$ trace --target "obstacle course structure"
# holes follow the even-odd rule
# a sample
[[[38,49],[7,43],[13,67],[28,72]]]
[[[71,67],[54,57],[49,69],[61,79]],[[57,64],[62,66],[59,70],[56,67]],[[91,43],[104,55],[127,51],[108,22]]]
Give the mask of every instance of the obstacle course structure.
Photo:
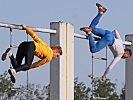
[[[74,33],[74,27],[71,23],[57,22],[51,22],[50,25],[50,29],[36,28],[31,27],[34,31],[38,32],[49,33],[53,33],[55,34],[50,34],[50,45],[58,44],[62,47],[63,53],[63,54],[60,58],[54,59],[50,62],[50,100],[74,100],[74,37],[85,39],[87,39],[85,35],[78,34]],[[131,85],[133,79],[130,77],[133,71],[128,67],[129,69],[125,72],[129,74],[126,74],[126,95],[127,100],[132,100],[130,99],[129,99],[133,90]],[[20,25],[10,24],[4,23],[0,23],[0,27],[23,30],[22,26]],[[132,58],[126,61],[126,67],[130,65],[131,68],[132,62]],[[131,45],[131,44],[130,40],[132,41],[132,37],[129,36],[125,42],[127,44]],[[107,58],[95,57],[92,58],[94,59],[98,59],[107,60]],[[96,99],[99,99],[97,98],[93,97]],[[96,37],[97,39],[99,38],[97,37]],[[105,99],[103,98],[101,98],[101,99]],[[99,98],[100,100],[100,96]]]

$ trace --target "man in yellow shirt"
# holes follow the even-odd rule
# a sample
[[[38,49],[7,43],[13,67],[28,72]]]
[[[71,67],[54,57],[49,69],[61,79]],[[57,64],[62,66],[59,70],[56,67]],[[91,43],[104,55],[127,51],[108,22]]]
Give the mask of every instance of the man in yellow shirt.
[[[22,26],[25,31],[26,29],[26,33],[30,35],[33,39],[33,41],[27,41],[23,42],[19,45],[16,56],[16,59],[13,55],[10,48],[8,48],[2,56],[2,61],[6,60],[6,58],[10,57],[11,63],[13,68],[11,68],[8,70],[8,74],[9,73],[11,77],[11,80],[14,84],[16,81],[16,72],[29,70],[30,69],[38,67],[46,63],[51,61],[54,58],[56,58],[60,56],[61,54],[62,56],[62,48],[60,46],[56,45],[50,47],[42,40],[38,37],[34,31],[25,25],[23,24]],[[40,60],[36,62],[32,63],[34,58],[34,55],[38,57],[39,59],[40,57]],[[22,62],[23,58],[25,58],[25,62],[23,65]]]

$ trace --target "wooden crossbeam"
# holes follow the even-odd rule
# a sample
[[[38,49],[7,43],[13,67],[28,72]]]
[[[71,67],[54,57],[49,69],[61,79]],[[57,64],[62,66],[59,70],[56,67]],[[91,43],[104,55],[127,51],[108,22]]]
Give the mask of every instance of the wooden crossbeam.
[[[86,35],[75,33],[74,32],[74,37],[84,39],[88,39],[86,36]],[[97,40],[101,38],[97,36],[94,36],[96,42],[97,41],[99,41]]]
[[[83,39],[87,39],[88,40],[88,38],[86,36],[86,35],[75,33],[74,32],[74,37]],[[132,44],[132,42],[130,41],[123,41],[123,45],[126,45],[131,46]],[[96,41],[97,41],[101,38],[99,37],[94,35],[95,42]]]
[[[0,27],[2,27],[14,29],[23,30],[22,26],[20,25],[13,24],[5,23],[1,23],[0,21]],[[56,30],[49,29],[39,28],[32,27],[28,26],[29,27],[34,31],[36,32],[49,33],[56,33]]]

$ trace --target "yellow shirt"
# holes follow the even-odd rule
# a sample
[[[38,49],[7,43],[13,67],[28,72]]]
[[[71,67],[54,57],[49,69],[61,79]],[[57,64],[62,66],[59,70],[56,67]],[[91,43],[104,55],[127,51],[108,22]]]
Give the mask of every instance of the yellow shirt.
[[[38,37],[34,31],[27,27],[25,29],[27,33],[28,34],[32,37],[34,41],[35,47],[34,55],[38,57],[39,59],[40,57],[40,60],[36,62],[31,65],[31,68],[35,68],[44,64],[52,60],[53,54],[53,52],[51,48],[43,41]]]

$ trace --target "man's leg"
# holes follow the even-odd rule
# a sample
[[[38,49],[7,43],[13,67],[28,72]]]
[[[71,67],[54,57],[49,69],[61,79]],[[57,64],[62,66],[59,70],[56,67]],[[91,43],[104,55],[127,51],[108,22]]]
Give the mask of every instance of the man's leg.
[[[98,40],[96,43],[93,36],[91,35],[93,34],[88,34],[89,41],[90,49],[91,52],[94,53],[99,51],[105,47],[111,44],[112,42],[113,44],[114,39],[110,33],[109,32],[109,36],[107,35],[106,35]],[[106,34],[108,34],[107,32]]]
[[[11,63],[13,67],[14,68],[10,68],[8,71],[8,73],[9,73],[11,77],[11,80],[14,84],[16,81],[16,70],[15,70],[18,66],[18,62],[17,61],[14,57],[13,55],[11,56],[10,57]],[[21,48],[21,44],[20,44],[17,51],[17,55],[19,52],[19,59],[21,59],[21,63],[24,56],[23,53],[23,49]]]
[[[31,65],[34,58],[34,56],[35,46],[33,42],[23,42],[21,48],[19,48],[23,50],[23,55],[25,58],[25,62],[22,66],[21,62],[22,64],[22,58],[18,55],[21,55],[21,52],[18,52],[16,56],[16,61],[17,59],[18,65],[16,69],[15,68],[16,72],[29,70]]]
[[[90,30],[91,29],[92,33],[96,35],[101,37],[102,36],[105,34],[105,30],[104,30],[100,28],[96,28],[96,26],[97,26],[102,15],[104,13],[108,10],[101,5],[97,3],[96,2],[96,6],[98,7],[98,12],[97,16],[93,19],[89,27]],[[87,34],[89,30],[88,31],[87,27],[83,28],[80,28],[80,30],[86,32]],[[90,27],[91,27],[92,28],[90,28]]]
[[[14,68],[10,68],[9,70],[8,68],[8,72],[10,75],[11,80],[14,84],[16,81],[16,72]]]
[[[97,28],[96,26],[97,26],[99,22],[101,17],[102,17],[102,14],[98,13],[97,15],[92,21],[89,27],[93,28],[92,29],[92,33],[100,37],[104,36],[105,34],[105,30],[101,28]]]
[[[97,3],[96,2],[97,9],[98,7],[98,12],[97,16],[93,19],[89,27],[93,28],[92,29],[92,33],[96,35],[101,37],[105,35],[105,33],[106,33],[104,29],[98,28],[96,27],[98,24],[103,14],[104,13],[108,10],[101,5]]]
[[[2,61],[7,60],[5,59],[9,57],[11,61],[11,63],[14,69],[15,67],[16,69],[17,63],[17,62],[12,53],[11,48],[9,48],[5,51],[6,52],[2,54]]]
[[[18,65],[16,59],[15,59],[13,54],[9,57],[13,68],[15,69],[17,66]]]
[[[11,77],[11,80],[14,84],[16,81],[16,72],[28,70],[29,69],[34,57],[34,53],[35,47],[33,43],[34,42],[30,43],[24,42],[20,44],[17,51],[16,58],[16,60],[12,55],[10,58],[13,66],[16,66],[14,68],[10,68],[8,71],[8,73],[9,73]],[[23,65],[21,65],[22,61],[25,56],[26,60],[25,58],[25,64]]]
[[[7,57],[9,57],[11,61],[11,63],[13,67],[13,68],[11,67],[8,71],[8,72],[10,75],[11,80],[14,84],[16,81],[16,72],[14,68],[17,66],[17,64],[16,60],[13,55],[10,48],[8,48],[5,52],[4,54],[3,52],[2,59],[3,61],[6,60]]]

